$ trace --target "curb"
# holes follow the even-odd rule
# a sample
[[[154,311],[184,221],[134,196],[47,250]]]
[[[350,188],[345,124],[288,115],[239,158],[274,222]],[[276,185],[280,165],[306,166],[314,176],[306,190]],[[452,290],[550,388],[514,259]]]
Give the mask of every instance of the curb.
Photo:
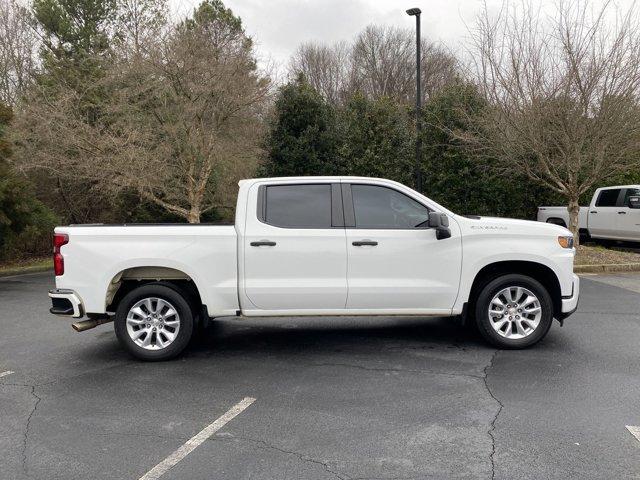
[[[0,272],[0,278],[5,277],[21,275],[25,274],[38,273],[45,272],[54,270],[52,266],[46,265],[48,266],[34,266],[18,267],[1,271]]]
[[[614,264],[592,265],[574,265],[574,273],[602,273],[625,272],[636,272],[640,271],[640,263],[629,263],[625,264]]]

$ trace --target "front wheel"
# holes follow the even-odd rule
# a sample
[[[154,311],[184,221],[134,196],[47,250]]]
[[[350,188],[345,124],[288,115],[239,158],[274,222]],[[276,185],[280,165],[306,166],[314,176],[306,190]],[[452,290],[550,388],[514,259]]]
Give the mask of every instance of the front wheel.
[[[124,297],[118,306],[114,322],[115,333],[121,345],[137,358],[150,361],[166,360],[175,357],[183,351],[188,344],[193,332],[194,324],[192,311],[183,295],[174,289],[162,284],[148,284],[133,290]]]
[[[547,333],[552,323],[553,317],[553,308],[551,298],[547,290],[535,279],[520,274],[509,274],[495,279],[488,283],[481,291],[477,298],[475,310],[476,320],[480,333],[487,341],[500,348],[516,349],[528,347],[540,341]]]

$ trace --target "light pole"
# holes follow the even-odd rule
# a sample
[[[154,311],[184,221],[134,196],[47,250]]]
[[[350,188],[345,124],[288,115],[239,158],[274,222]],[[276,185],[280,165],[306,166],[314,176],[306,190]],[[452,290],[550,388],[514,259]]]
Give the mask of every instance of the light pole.
[[[421,44],[420,21],[421,10],[418,8],[411,8],[405,12],[411,16],[415,16],[416,20],[416,136],[416,152],[415,175],[415,187],[418,192],[422,193],[422,188],[421,149],[421,108],[422,104],[421,85]]]

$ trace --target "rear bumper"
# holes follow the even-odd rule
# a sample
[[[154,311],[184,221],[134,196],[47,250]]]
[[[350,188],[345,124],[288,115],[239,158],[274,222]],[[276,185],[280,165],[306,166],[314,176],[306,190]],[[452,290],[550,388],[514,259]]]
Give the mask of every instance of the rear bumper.
[[[69,316],[75,318],[80,318],[84,316],[84,310],[81,299],[73,290],[67,289],[52,289],[48,294],[52,301],[52,308],[50,309],[50,313],[61,316]]]
[[[567,317],[576,311],[578,305],[580,289],[580,278],[575,274],[573,274],[573,279],[572,292],[570,296],[562,298],[562,303],[561,312],[559,316],[561,320]]]

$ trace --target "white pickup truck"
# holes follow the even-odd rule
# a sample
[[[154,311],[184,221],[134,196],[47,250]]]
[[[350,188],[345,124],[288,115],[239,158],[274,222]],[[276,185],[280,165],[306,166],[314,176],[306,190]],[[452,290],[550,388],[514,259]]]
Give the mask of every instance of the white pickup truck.
[[[563,227],[520,220],[458,216],[408,187],[389,180],[351,177],[302,177],[246,180],[240,182],[234,225],[132,225],[110,226],[83,225],[55,228],[54,259],[57,288],[50,291],[53,314],[90,318],[73,324],[78,332],[114,319],[117,338],[127,350],[140,359],[159,360],[177,356],[187,345],[196,327],[215,317],[377,315],[458,316],[473,318],[485,339],[501,348],[524,348],[545,337],[554,317],[561,321],[577,308],[580,281],[573,271],[574,251],[572,234]]]
[[[581,207],[579,213],[579,228],[582,236],[603,240],[615,240],[640,242],[640,185],[627,185],[600,188],[596,190],[588,207]],[[566,207],[554,206],[543,206],[538,209],[537,221],[550,223],[566,227],[569,223],[569,215]]]

